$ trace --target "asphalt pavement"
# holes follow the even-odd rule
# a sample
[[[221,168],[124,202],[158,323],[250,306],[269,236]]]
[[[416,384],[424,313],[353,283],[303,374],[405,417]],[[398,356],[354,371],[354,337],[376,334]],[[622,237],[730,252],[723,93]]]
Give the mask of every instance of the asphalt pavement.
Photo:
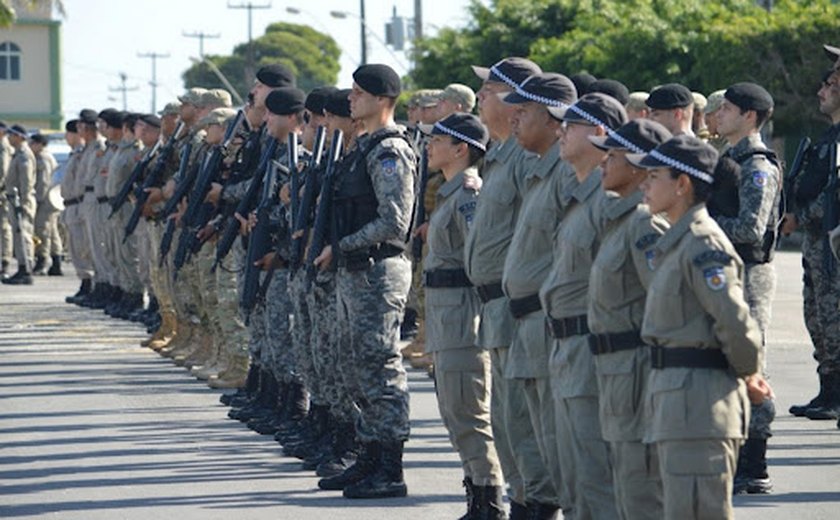
[[[33,287],[0,286],[0,518],[123,519],[380,519],[455,519],[464,512],[460,464],[450,446],[438,413],[432,383],[424,373],[410,370],[412,437],[406,448],[405,461],[409,498],[379,501],[348,501],[337,492],[318,491],[314,475],[300,470],[298,460],[283,457],[279,446],[269,436],[260,436],[226,417],[228,408],[218,403],[219,394],[138,343],[146,335],[139,326],[64,303],[64,296],[75,292],[78,281],[69,275],[62,278],[37,278]],[[772,495],[735,497],[737,519],[840,519],[840,432],[833,421],[814,422],[789,416],[786,408],[814,396],[817,385],[809,340],[802,319],[799,255],[781,252],[776,259],[779,280],[770,339],[769,365],[779,412],[768,457],[776,489]]]

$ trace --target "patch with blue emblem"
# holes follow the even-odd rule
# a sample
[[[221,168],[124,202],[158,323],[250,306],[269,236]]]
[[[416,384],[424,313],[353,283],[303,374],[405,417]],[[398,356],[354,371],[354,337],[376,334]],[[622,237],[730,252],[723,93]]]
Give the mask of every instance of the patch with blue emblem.
[[[647,265],[650,270],[653,271],[655,270],[656,250],[652,248],[644,253]]]
[[[645,235],[635,242],[635,246],[640,250],[644,250],[650,247],[656,243],[660,235],[656,233],[651,233]]]
[[[726,276],[722,266],[715,266],[704,269],[703,273],[707,286],[714,291],[719,291],[726,287]]]
[[[463,216],[468,226],[472,222],[477,202],[475,201],[471,201],[460,205],[457,209]]]
[[[397,162],[395,158],[386,158],[380,160],[380,165],[383,175],[387,176],[391,176],[395,174],[397,170]]]
[[[766,186],[768,179],[768,173],[761,171],[757,171],[752,173],[752,181],[753,185],[759,188],[762,188]]]

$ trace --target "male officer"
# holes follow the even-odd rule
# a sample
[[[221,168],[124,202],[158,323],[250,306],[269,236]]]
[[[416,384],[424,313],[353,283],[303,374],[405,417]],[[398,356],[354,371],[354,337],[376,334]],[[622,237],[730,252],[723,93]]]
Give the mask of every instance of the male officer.
[[[5,196],[9,202],[9,207],[12,217],[15,255],[18,262],[18,270],[15,275],[3,280],[2,283],[11,285],[32,284],[32,263],[33,253],[32,228],[36,210],[35,187],[36,176],[35,167],[35,158],[27,143],[27,132],[21,125],[13,125],[9,130],[9,142],[15,152],[10,161],[5,186]],[[17,202],[11,199],[16,188],[17,192]],[[19,204],[20,212],[10,203],[15,202]]]
[[[0,277],[6,277],[9,264],[13,256],[13,245],[8,202],[3,194],[3,190],[0,189],[0,258],[2,258],[2,266],[0,266]],[[8,141],[8,125],[4,122],[0,120],[0,188],[4,187],[10,161],[14,151]]]
[[[692,128],[694,99],[690,90],[683,85],[676,83],[670,83],[658,87],[652,91],[645,102],[650,110],[648,117],[666,127],[674,136],[681,135],[694,135]]]
[[[39,133],[31,136],[30,141],[30,147],[36,159],[36,197],[37,207],[35,219],[35,235],[41,240],[36,249],[34,274],[39,275],[47,274],[46,256],[51,257],[50,272],[54,275],[61,275],[61,261],[62,247],[61,238],[58,231],[58,219],[59,211],[48,203],[47,197],[52,186],[52,178],[58,164],[55,158],[47,148],[47,137]]]
[[[65,124],[65,140],[72,150],[65,166],[65,173],[61,183],[61,195],[64,200],[65,208],[62,217],[67,228],[70,254],[77,277],[82,281],[79,289],[75,294],[65,298],[66,303],[76,303],[81,298],[89,294],[92,288],[93,265],[85,232],[85,226],[80,212],[81,208],[80,204],[84,196],[84,189],[80,180],[82,175],[81,164],[81,154],[85,143],[78,131],[78,119],[72,119]]]

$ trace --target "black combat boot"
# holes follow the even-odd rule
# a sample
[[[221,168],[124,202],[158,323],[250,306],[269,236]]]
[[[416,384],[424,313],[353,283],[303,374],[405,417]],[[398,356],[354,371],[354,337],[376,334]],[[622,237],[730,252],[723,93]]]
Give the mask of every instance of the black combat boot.
[[[407,341],[413,339],[418,335],[418,327],[417,320],[418,314],[416,310],[412,308],[406,308],[404,312],[403,320],[400,327],[400,340]]]
[[[355,428],[353,422],[338,421],[333,418],[330,422],[330,429],[332,433],[330,449],[327,458],[316,466],[316,475],[322,477],[330,477],[338,475],[347,470],[355,461],[358,455],[358,450],[355,440]]]
[[[525,518],[528,520],[552,520],[556,519],[557,513],[560,507],[550,504],[531,502],[526,505],[527,510]]]
[[[461,516],[458,520],[473,520],[478,518],[478,509],[474,485],[472,479],[469,477],[465,477],[462,483],[465,490],[467,507],[467,511],[465,515]]]
[[[527,506],[511,500],[510,503],[510,511],[509,520],[527,520],[527,515],[528,513]]]
[[[88,294],[81,298],[77,303],[77,305],[88,308],[96,301],[101,298],[104,286],[104,283],[94,283],[92,290],[89,291]]]
[[[826,388],[823,403],[819,406],[808,408],[805,413],[806,417],[812,420],[836,420],[840,419],[840,377],[836,374],[826,374],[825,381]]]
[[[0,261],[0,280],[7,278],[9,275],[8,268],[9,270],[9,262],[5,260],[1,260],[3,261]]]
[[[94,298],[91,299],[86,306],[93,309],[104,309],[107,305],[111,303],[111,297],[115,288],[106,282],[96,285],[100,290],[98,294],[94,290]]]
[[[818,394],[808,403],[800,405],[794,405],[789,408],[789,412],[796,417],[805,417],[808,409],[821,407],[824,403],[826,398],[826,393],[827,387],[826,378],[823,374],[819,374],[819,384],[820,386]]]
[[[476,513],[469,517],[472,520],[507,520],[507,515],[505,511],[503,500],[503,492],[501,486],[474,486],[474,500]]]
[[[222,404],[234,407],[240,407],[245,405],[250,397],[255,393],[258,385],[259,377],[259,365],[255,363],[251,363],[246,378],[245,386],[239,389],[234,393],[224,393],[219,397]]]
[[[323,478],[318,482],[318,488],[325,490],[342,490],[351,485],[356,484],[375,472],[381,464],[381,457],[382,447],[380,443],[376,442],[362,443],[360,447],[360,453],[355,463],[342,473],[333,477]]]
[[[112,286],[108,299],[103,309],[104,313],[113,317],[124,304],[124,298],[126,297],[126,293],[119,286]]]
[[[17,272],[12,276],[8,278],[2,280],[2,284],[13,285],[32,285],[33,281],[31,273],[24,266],[20,266]]]
[[[734,479],[733,494],[769,494],[772,490],[772,482],[768,474],[766,457],[767,439],[748,438],[740,451],[737,471]]]
[[[74,295],[65,297],[65,302],[67,303],[76,304],[83,298],[88,295],[91,291],[91,279],[83,279],[80,286],[79,290]]]
[[[407,496],[407,488],[403,476],[403,441],[389,441],[381,444],[381,453],[379,461],[372,472],[358,482],[344,486],[343,493],[344,498],[357,499],[398,498]]]
[[[260,413],[267,394],[272,392],[271,387],[273,384],[274,378],[270,371],[260,368],[256,392],[242,407],[232,408],[227,415],[234,420],[246,421]]]
[[[36,255],[35,260],[36,260],[35,264],[33,268],[33,275],[42,276],[46,276],[46,258],[42,255]]]
[[[63,276],[63,273],[61,263],[61,255],[52,255],[51,260],[52,258],[52,263],[47,273],[48,276]]]

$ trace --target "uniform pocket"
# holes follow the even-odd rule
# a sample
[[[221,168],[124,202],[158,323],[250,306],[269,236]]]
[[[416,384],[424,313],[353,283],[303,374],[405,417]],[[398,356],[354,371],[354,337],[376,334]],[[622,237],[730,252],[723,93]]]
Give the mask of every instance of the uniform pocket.
[[[631,416],[635,414],[639,407],[641,396],[642,383],[639,379],[640,375],[637,369],[638,362],[633,352],[618,352],[620,353],[604,354],[595,357],[595,363],[598,376],[600,398],[603,404],[602,408],[607,414],[615,416]]]
[[[649,381],[649,396],[648,405],[651,416],[651,430],[655,432],[665,430],[684,430],[687,424],[688,407],[687,396],[688,369],[671,368],[652,371]]]

